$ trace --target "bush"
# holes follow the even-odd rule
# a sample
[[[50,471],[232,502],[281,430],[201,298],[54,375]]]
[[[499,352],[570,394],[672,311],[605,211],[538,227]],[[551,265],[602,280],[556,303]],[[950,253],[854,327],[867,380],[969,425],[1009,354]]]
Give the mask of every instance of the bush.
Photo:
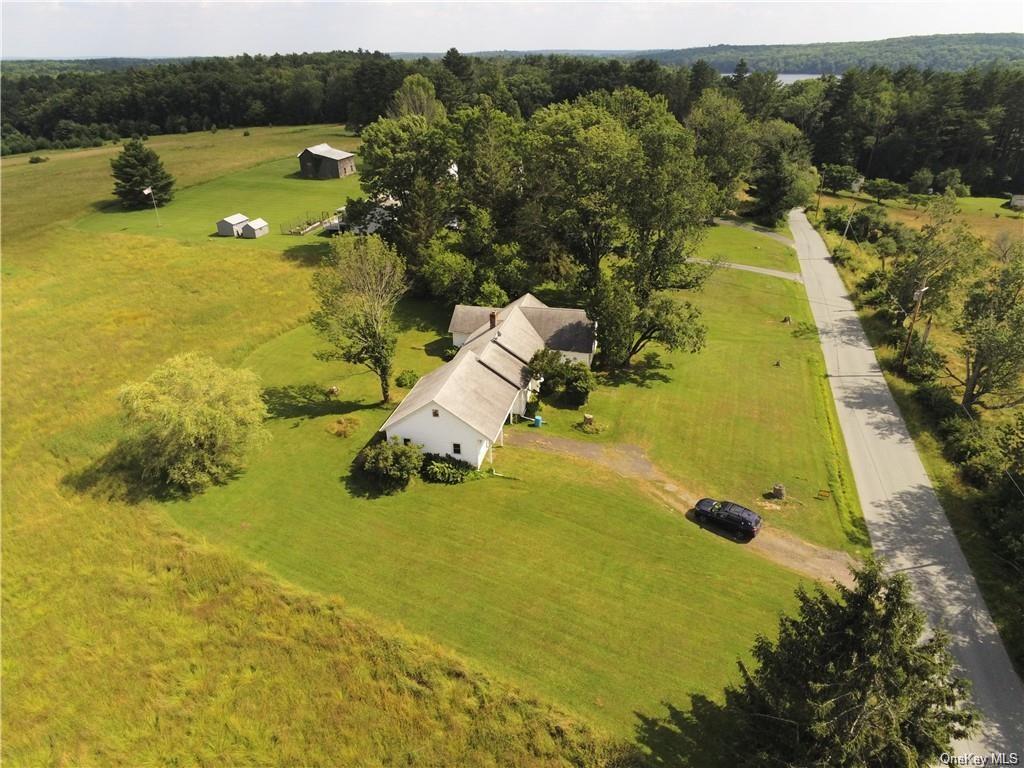
[[[402,371],[396,376],[395,381],[396,385],[399,387],[408,389],[413,387],[419,379],[419,375],[415,371],[408,369]]]
[[[454,346],[448,346],[442,353],[442,357],[445,361],[449,361],[453,359],[458,354],[459,348]]]
[[[597,379],[586,364],[576,360],[566,366],[563,385],[565,397],[572,405],[581,406],[588,401],[590,393],[597,388]]]
[[[933,345],[929,343],[922,349],[915,340],[911,353],[904,370],[905,377],[912,382],[918,383],[935,380],[944,366],[946,361]]]
[[[245,130],[242,135],[245,137],[246,137],[250,136],[250,132],[249,130]]]
[[[918,386],[912,397],[927,410],[933,419],[940,422],[958,415],[958,406],[948,387],[942,385],[936,382],[928,382]]]
[[[545,395],[552,394],[563,386],[568,372],[568,361],[558,350],[543,348],[536,352],[530,361],[529,368],[533,378],[542,378],[541,393]]]
[[[396,437],[389,441],[381,441],[365,447],[357,458],[357,465],[377,486],[382,493],[391,495],[405,489],[411,480],[421,469],[424,459],[420,446],[413,444],[404,444]]]
[[[541,401],[535,397],[527,402],[524,411],[524,417],[528,419],[532,420],[542,408]]]
[[[843,267],[848,265],[852,258],[852,251],[846,244],[840,244],[833,249],[832,256],[833,262],[838,266]]]
[[[29,158],[29,164],[38,164],[47,162],[49,158],[47,157],[36,155],[34,155]]]
[[[438,454],[426,454],[421,473],[424,480],[432,483],[452,485],[459,484],[471,479],[477,479],[483,475],[472,465],[465,461],[448,456],[442,456]]]
[[[828,206],[824,207],[822,221],[826,229],[839,233],[843,233],[850,215],[850,208],[844,205]]]

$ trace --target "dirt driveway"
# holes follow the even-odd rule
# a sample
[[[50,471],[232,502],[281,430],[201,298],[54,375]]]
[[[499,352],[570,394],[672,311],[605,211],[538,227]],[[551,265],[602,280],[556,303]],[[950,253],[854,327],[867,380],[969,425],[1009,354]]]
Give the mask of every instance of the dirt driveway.
[[[548,434],[542,431],[526,431],[510,430],[504,435],[505,445],[520,446],[559,454],[582,462],[594,464],[621,476],[637,481],[637,488],[666,506],[672,513],[686,518],[692,524],[697,525],[692,516],[692,506],[701,496],[671,478],[652,462],[642,448],[627,444],[605,445]],[[856,562],[848,554],[816,546],[784,532],[767,527],[751,542],[736,542],[765,558],[801,574],[826,582],[834,580],[847,585],[852,584],[850,569]],[[704,534],[728,537],[709,528],[704,528]]]

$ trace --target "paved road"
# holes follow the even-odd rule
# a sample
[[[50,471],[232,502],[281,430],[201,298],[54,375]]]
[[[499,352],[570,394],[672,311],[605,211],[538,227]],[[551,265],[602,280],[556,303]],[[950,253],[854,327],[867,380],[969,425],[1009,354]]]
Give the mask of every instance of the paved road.
[[[821,339],[831,386],[873,548],[893,570],[906,572],[932,625],[944,627],[951,635],[954,655],[973,685],[974,698],[985,720],[984,729],[971,743],[958,744],[958,753],[1000,751],[1024,753],[1024,687],[1015,673],[973,577],[863,331],[853,305],[821,239],[801,211],[793,211],[789,216],[806,288]]]
[[[803,282],[803,278],[800,274],[778,270],[736,263],[695,258],[689,258],[688,262],[703,264],[714,264],[719,267],[751,272],[796,282]]]

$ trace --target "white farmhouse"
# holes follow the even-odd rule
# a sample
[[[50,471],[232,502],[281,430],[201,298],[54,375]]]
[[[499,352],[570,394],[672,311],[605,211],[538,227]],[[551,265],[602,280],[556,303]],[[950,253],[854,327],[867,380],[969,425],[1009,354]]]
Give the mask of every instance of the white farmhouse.
[[[548,307],[529,293],[503,308],[456,306],[449,329],[453,336],[453,344],[461,348],[454,359],[419,380],[381,428],[387,438],[422,445],[424,451],[461,459],[479,467],[489,455],[492,447],[503,443],[503,425],[516,416],[522,416],[530,399],[535,396],[540,383],[531,378],[528,364],[534,353],[545,347],[560,351],[568,358],[590,364],[596,347],[594,322],[588,319],[583,310]]]

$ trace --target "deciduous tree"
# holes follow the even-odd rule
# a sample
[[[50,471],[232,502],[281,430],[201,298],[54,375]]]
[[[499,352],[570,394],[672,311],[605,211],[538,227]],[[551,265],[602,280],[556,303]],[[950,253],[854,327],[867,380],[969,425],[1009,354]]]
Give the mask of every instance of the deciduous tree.
[[[393,319],[395,306],[406,290],[405,266],[401,258],[377,236],[342,235],[332,241],[332,255],[314,275],[312,285],[318,306],[311,316],[312,326],[331,347],[316,354],[322,360],[341,359],[354,364],[364,365],[378,376],[383,402],[390,400],[390,382],[397,337]]]
[[[144,479],[154,479],[177,490],[191,493],[228,479],[241,468],[248,451],[268,436],[262,425],[267,414],[257,377],[253,372],[220,367],[211,358],[195,353],[175,356],[156,369],[145,381],[125,385],[119,395],[124,420],[130,433],[131,454]]]

